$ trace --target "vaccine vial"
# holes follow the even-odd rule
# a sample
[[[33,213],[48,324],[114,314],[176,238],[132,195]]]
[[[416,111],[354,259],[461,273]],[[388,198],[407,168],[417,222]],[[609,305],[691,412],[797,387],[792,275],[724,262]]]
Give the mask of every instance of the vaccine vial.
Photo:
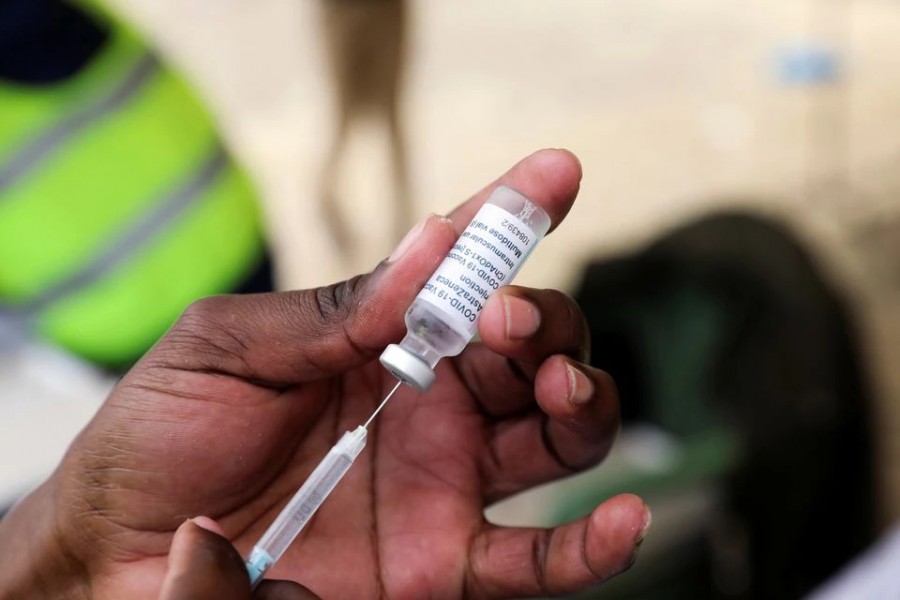
[[[450,252],[425,285],[405,314],[407,333],[401,343],[389,345],[380,357],[381,363],[397,378],[420,391],[428,390],[435,378],[434,367],[442,357],[458,355],[475,335],[479,316],[488,298],[501,287],[510,283],[532,251],[550,228],[551,220],[545,211],[520,193],[506,186],[496,188],[456,242]]]

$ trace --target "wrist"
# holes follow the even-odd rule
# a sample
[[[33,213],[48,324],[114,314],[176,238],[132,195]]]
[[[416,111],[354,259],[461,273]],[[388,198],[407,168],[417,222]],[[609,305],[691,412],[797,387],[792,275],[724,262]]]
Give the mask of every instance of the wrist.
[[[57,513],[51,490],[52,480],[45,483],[30,494],[0,521],[0,581],[4,582],[0,589],[0,600],[40,598],[55,598],[74,599],[90,598],[90,585],[85,566],[79,560],[57,528]]]

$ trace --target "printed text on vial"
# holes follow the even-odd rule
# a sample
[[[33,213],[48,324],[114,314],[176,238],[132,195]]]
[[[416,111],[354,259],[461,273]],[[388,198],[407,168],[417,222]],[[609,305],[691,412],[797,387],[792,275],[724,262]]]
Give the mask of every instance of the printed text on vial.
[[[488,297],[501,286],[509,283],[522,262],[526,258],[535,238],[533,231],[519,219],[495,205],[486,204],[478,212],[436,272],[426,284],[419,298],[440,309],[448,318],[448,325],[465,337],[470,337],[474,332],[476,320]]]

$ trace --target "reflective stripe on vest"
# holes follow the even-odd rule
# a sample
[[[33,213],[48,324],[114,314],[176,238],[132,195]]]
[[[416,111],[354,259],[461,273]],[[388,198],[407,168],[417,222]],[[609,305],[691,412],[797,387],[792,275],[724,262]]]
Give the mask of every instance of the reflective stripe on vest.
[[[38,167],[42,159],[60,147],[80,131],[90,126],[93,121],[100,119],[124,105],[159,68],[159,64],[153,55],[145,54],[130,71],[122,83],[107,96],[101,98],[94,103],[72,114],[37,137],[20,149],[0,167],[0,202],[4,190],[14,185],[16,181]]]
[[[146,350],[194,298],[230,290],[255,265],[262,251],[261,224],[251,184],[222,149],[211,120],[182,80],[164,68],[125,30],[118,30],[96,65],[92,92],[78,95],[88,100],[72,107],[68,99],[57,103],[64,115],[37,115],[33,132],[13,121],[3,137],[4,100],[29,118],[35,114],[22,90],[0,90],[0,320],[37,330],[71,350],[104,364],[125,365]],[[46,106],[55,107],[43,91]]]

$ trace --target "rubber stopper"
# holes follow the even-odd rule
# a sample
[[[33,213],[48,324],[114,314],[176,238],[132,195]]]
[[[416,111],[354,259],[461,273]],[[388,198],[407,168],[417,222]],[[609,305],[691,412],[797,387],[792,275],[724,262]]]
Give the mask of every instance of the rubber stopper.
[[[384,351],[380,357],[381,364],[395,376],[403,382],[420,391],[426,391],[433,383],[435,379],[435,373],[429,365],[415,354],[406,350],[397,344],[390,344]]]

